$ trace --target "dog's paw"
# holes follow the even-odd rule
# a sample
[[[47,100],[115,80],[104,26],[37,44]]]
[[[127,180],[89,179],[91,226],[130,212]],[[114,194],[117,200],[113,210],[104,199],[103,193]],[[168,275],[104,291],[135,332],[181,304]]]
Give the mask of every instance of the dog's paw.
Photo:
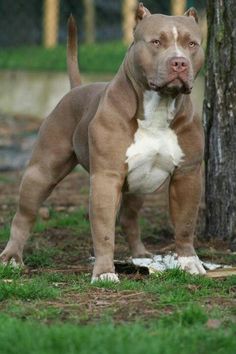
[[[206,271],[203,266],[202,263],[198,257],[199,256],[179,256],[178,259],[180,266],[181,269],[186,271],[191,274],[202,274],[202,275],[206,273]]]
[[[0,258],[0,265],[6,266],[10,266],[14,268],[23,268],[24,266],[24,265],[23,261],[17,261],[13,256],[12,258],[8,260],[4,260],[4,258]]]
[[[14,258],[11,258],[10,261],[6,262],[7,261],[1,261],[0,264],[2,264],[4,266],[10,266],[14,268],[20,268],[24,267],[24,265],[22,261],[21,263],[17,262]]]
[[[9,265],[16,268],[24,267],[24,262],[23,264],[22,256],[18,253],[14,251],[9,250],[6,248],[0,255],[0,265],[1,263],[4,267],[5,266]]]
[[[117,274],[113,273],[103,273],[98,276],[93,276],[91,282],[92,284],[99,281],[107,281],[115,283],[118,283],[119,282],[119,278],[118,278]]]

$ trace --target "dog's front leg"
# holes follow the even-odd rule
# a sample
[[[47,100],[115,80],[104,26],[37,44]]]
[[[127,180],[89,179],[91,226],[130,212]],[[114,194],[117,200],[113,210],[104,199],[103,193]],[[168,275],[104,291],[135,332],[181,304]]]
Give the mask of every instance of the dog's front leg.
[[[110,171],[104,171],[101,173],[96,173],[91,176],[90,181],[90,212],[91,228],[93,240],[95,256],[96,258],[93,272],[92,281],[101,280],[108,280],[116,282],[119,280],[115,272],[113,260],[114,256],[115,232],[115,225],[116,217],[120,202],[121,196],[121,190],[124,178],[121,174]]]
[[[199,259],[196,254],[193,244],[194,234],[198,212],[201,196],[201,187],[202,183],[201,172],[201,167],[197,166],[195,169],[185,173],[181,172],[176,172],[173,176],[170,183],[170,214],[175,230],[176,249],[181,268],[192,274],[204,274],[205,271]]]

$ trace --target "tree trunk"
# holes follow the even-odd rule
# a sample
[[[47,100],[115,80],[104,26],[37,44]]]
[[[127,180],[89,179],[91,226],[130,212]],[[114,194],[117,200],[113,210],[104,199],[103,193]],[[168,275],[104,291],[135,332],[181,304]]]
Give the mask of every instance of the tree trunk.
[[[207,5],[208,29],[207,61],[206,72],[206,92],[204,104],[204,119],[206,139],[205,153],[206,169],[206,216],[205,235],[208,239],[213,238],[231,241],[235,240],[236,212],[236,0],[208,0]]]
[[[184,13],[186,9],[187,1],[188,0],[181,0],[175,1],[177,0],[171,0],[171,14],[177,16],[182,16]]]
[[[59,13],[59,0],[44,0],[44,7],[43,28],[43,34],[44,32],[43,40],[44,46],[47,48],[52,48],[56,46],[57,45],[58,33]]]
[[[133,40],[133,30],[135,26],[135,12],[137,8],[138,4],[138,1],[136,0],[123,0],[122,10],[123,18],[122,26],[123,30],[123,42],[126,44],[130,44]]]
[[[85,15],[84,21],[85,25],[85,42],[88,43],[94,43],[95,41],[95,7],[94,0],[84,0],[83,3],[84,3]]]

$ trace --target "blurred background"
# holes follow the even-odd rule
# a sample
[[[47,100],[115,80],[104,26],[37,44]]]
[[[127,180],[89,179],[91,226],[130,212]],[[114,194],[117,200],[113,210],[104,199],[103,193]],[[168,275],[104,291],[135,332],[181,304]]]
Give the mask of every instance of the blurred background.
[[[66,52],[67,20],[71,12],[76,19],[78,27],[79,47],[79,64],[81,69],[83,82],[110,80],[117,70],[123,59],[127,46],[131,43],[134,24],[134,13],[139,1],[133,0],[43,0],[0,0],[0,146],[0,171],[20,169],[24,166],[31,152],[40,123],[50,112],[61,98],[69,89],[69,83],[66,71]],[[144,5],[153,13],[182,15],[188,7],[194,6],[198,11],[205,44],[206,30],[205,1],[201,0],[145,0]],[[194,94],[197,98],[197,110],[201,112],[204,82],[202,73],[196,82]]]

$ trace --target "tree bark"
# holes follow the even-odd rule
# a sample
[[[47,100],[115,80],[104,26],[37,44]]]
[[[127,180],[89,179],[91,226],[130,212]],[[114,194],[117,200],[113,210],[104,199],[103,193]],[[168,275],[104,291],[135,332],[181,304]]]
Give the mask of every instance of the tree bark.
[[[204,104],[204,121],[206,138],[205,155],[206,167],[205,171],[206,183],[206,192],[205,197],[206,205],[205,236],[209,239],[215,238],[217,239],[231,241],[235,240],[236,212],[236,14],[236,0],[208,0],[207,5],[208,35],[206,75],[206,92]]]

